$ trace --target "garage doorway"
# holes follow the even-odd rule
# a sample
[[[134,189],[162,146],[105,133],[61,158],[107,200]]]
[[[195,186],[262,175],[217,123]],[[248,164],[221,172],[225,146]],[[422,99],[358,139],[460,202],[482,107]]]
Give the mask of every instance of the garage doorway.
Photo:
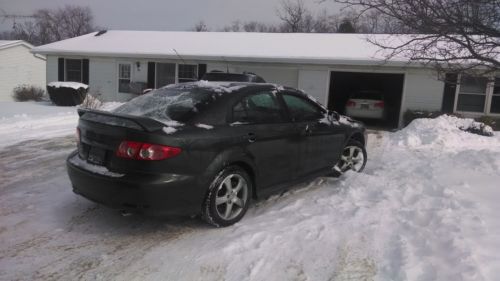
[[[404,79],[404,74],[373,73],[353,72],[342,72],[332,71],[330,75],[330,84],[328,104],[328,109],[337,111],[342,114],[346,114],[346,104],[350,98],[357,95],[361,92],[366,93],[373,93],[376,95],[382,96],[385,116],[383,119],[372,119],[353,117],[359,119],[370,126],[386,128],[390,129],[398,127],[400,113]]]

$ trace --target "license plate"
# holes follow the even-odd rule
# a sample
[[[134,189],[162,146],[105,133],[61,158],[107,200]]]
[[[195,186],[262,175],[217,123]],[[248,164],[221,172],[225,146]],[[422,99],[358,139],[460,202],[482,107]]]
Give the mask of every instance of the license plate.
[[[89,154],[87,159],[90,163],[98,165],[104,165],[106,152],[104,149],[96,147],[91,147]]]
[[[361,104],[361,109],[369,109],[369,104]]]

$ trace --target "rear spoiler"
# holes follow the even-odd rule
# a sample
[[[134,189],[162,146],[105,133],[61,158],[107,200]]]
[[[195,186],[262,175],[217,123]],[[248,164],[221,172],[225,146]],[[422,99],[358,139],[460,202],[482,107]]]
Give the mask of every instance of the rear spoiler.
[[[80,118],[87,113],[91,113],[97,115],[106,116],[118,119],[127,120],[125,121],[131,122],[135,124],[143,130],[149,132],[160,130],[165,126],[163,123],[147,117],[136,116],[109,112],[97,110],[79,108],[77,111]]]

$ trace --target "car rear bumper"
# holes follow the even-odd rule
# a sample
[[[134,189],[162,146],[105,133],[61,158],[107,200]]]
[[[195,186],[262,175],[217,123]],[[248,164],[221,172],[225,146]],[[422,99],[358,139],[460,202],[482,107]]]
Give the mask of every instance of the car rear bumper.
[[[67,169],[69,177],[72,183],[74,192],[90,200],[112,208],[117,209],[156,215],[186,215],[197,214],[200,212],[206,189],[206,185],[201,183],[195,176],[191,176],[171,174],[128,174],[122,175],[111,173],[105,173],[92,171],[81,165],[76,165],[72,158],[78,156],[75,151],[67,158]]]
[[[379,119],[383,119],[384,117],[384,110],[382,109],[378,110],[362,109],[358,109],[346,108],[346,115],[347,115],[351,117],[364,118]]]

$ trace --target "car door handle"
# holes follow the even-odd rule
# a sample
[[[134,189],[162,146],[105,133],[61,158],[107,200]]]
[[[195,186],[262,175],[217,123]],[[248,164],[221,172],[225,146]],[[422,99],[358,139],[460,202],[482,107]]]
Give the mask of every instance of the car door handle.
[[[249,142],[252,143],[256,141],[256,137],[255,133],[248,133],[247,136]]]

